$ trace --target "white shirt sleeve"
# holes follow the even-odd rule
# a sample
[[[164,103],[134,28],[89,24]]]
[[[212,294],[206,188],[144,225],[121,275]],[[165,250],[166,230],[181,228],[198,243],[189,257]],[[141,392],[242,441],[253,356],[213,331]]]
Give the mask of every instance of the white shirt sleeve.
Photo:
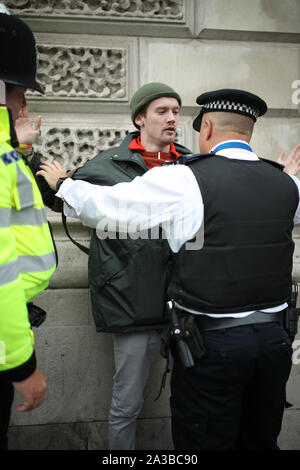
[[[293,180],[297,186],[298,187],[299,197],[299,203],[296,211],[294,217],[294,225],[300,224],[300,181],[296,176],[290,175],[289,175]]]
[[[64,200],[64,209],[65,215],[79,217],[83,224],[92,228],[96,228],[99,233],[105,231],[114,233],[123,232],[134,234],[160,226],[168,241],[173,252],[178,252],[181,246],[196,235],[203,222],[203,201],[197,182],[191,170],[183,165],[171,165],[160,168],[155,168],[147,172],[141,177],[136,177],[132,182],[120,183],[113,186],[100,186],[81,181],[75,181],[68,179],[62,184],[56,195]]]

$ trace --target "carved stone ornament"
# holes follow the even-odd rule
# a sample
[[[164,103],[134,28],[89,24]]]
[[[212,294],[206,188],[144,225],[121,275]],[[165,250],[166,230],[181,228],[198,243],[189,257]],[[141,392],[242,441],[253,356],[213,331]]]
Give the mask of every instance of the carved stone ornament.
[[[67,169],[72,169],[82,165],[87,161],[99,154],[102,151],[114,146],[118,146],[129,132],[127,129],[95,128],[84,128],[52,127],[54,128],[42,129],[40,137],[34,147],[36,151],[41,153],[44,160],[57,160]]]
[[[38,45],[38,62],[39,62],[37,79],[44,89],[45,93],[44,98],[65,98],[111,100],[124,101],[128,99],[127,80],[127,62],[128,53],[127,49],[78,46],[42,45]],[[33,96],[41,96],[35,92],[28,92]]]
[[[80,16],[107,17],[135,18],[140,17],[145,17],[149,19],[175,21],[182,20],[184,7],[183,0],[94,0],[7,0],[6,5],[12,13],[26,15],[35,15],[39,16],[48,15],[61,16],[68,17],[76,15]]]

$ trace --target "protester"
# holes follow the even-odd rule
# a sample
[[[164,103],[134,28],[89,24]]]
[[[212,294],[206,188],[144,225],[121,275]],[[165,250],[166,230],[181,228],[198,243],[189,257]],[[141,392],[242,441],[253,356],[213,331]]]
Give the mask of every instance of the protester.
[[[166,326],[168,318],[166,310],[166,291],[170,251],[167,242],[158,235],[153,239],[146,233],[144,238],[134,239],[116,236],[110,237],[104,231],[100,237],[93,230],[89,252],[89,282],[94,320],[98,332],[113,333],[115,369],[111,405],[109,417],[109,449],[135,450],[136,420],[142,408],[144,390],[152,363],[160,348],[160,330]],[[130,102],[132,121],[137,130],[128,134],[120,145],[105,151],[86,163],[73,174],[73,178],[96,184],[112,185],[118,182],[132,181],[136,176],[141,176],[153,167],[160,166],[167,160],[174,160],[181,155],[191,153],[187,149],[175,142],[181,99],[177,92],[166,84],[155,82],[146,84],[136,91]],[[59,209],[55,198],[40,184],[44,200],[51,208]],[[34,171],[39,170],[40,158],[34,155],[30,163]],[[21,119],[19,124],[22,129],[26,126],[27,122]]]

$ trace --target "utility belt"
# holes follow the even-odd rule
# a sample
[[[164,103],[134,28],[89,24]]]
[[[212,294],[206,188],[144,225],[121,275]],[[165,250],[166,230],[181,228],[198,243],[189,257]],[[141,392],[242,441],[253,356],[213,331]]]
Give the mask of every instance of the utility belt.
[[[202,332],[230,328],[255,324],[260,324],[272,322],[277,322],[281,324],[293,341],[297,332],[299,315],[300,309],[296,308],[298,289],[297,283],[293,283],[291,297],[287,308],[279,312],[269,313],[264,313],[260,311],[256,311],[244,317],[235,318],[231,317],[222,317],[218,318],[205,315],[195,315],[177,308],[176,309],[174,300],[168,302],[168,306],[171,322],[169,328],[162,333],[162,346],[161,353],[166,359],[170,350],[175,358],[179,360],[184,368],[194,367],[195,362],[205,355],[205,348],[202,336]]]
[[[244,317],[235,318],[229,317],[214,318],[204,315],[195,315],[195,320],[198,326],[201,331],[208,331],[241,326],[261,323],[278,322],[282,323],[283,319],[283,315],[286,310],[274,313],[265,313],[258,311],[256,311]]]
[[[300,311],[296,306],[298,293],[298,284],[293,281],[291,295],[287,308],[279,312],[271,313],[265,313],[258,311],[241,318],[225,317],[216,318],[203,315],[192,314],[183,310],[176,308],[173,300],[167,303],[169,312],[170,322],[169,326],[161,334],[161,354],[167,361],[165,371],[163,375],[160,391],[157,400],[165,386],[166,376],[170,369],[169,365],[171,352],[173,357],[180,362],[183,368],[187,369],[193,367],[196,361],[201,359],[206,353],[205,345],[202,336],[202,332],[230,328],[247,325],[274,322],[280,323],[293,341],[298,330],[298,323]]]

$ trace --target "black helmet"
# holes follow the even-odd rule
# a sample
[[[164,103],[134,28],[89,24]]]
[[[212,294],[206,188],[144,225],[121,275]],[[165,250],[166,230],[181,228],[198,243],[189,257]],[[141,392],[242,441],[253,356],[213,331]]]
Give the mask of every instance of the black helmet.
[[[43,90],[36,80],[36,75],[37,61],[35,40],[32,32],[28,26],[21,20],[15,16],[7,14],[0,13],[0,42],[1,46],[0,65],[0,80],[9,83],[38,91],[43,94]]]

